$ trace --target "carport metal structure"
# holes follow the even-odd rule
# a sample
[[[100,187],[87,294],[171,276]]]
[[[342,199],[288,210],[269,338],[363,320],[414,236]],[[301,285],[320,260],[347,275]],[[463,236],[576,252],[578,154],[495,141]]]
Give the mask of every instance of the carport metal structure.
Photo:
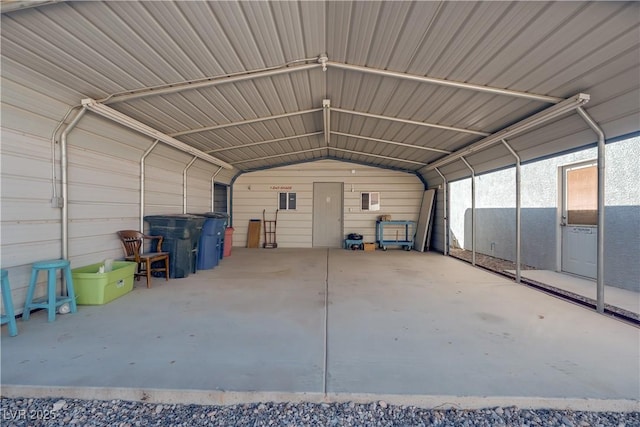
[[[52,144],[61,143],[61,192],[62,256],[68,258],[68,228],[67,137],[88,110],[151,138],[140,161],[140,222],[144,213],[144,159],[161,142],[193,156],[184,168],[184,208],[186,212],[186,171],[198,158],[211,164],[211,183],[223,168],[237,174],[294,163],[329,158],[412,172],[428,183],[452,180],[516,164],[517,275],[520,279],[520,211],[519,166],[521,162],[594,144],[598,145],[598,312],[604,309],[603,257],[604,239],[604,153],[606,140],[638,130],[640,19],[638,2],[362,2],[304,1],[280,2],[126,2],[4,1],[2,5],[2,61],[25,73],[1,78],[19,80],[35,75],[51,84],[39,89],[69,105],[53,133]],[[435,221],[443,226],[442,251],[447,253],[447,211]]]

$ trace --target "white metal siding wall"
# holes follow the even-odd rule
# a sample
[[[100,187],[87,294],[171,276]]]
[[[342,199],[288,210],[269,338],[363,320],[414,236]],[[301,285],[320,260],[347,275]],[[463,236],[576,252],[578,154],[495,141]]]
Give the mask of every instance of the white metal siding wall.
[[[212,197],[211,178],[213,174],[211,167],[208,163],[201,160],[197,160],[188,171],[187,176],[187,213],[202,213],[211,211]]]
[[[1,266],[8,270],[16,312],[21,314],[32,265],[34,261],[61,258],[61,209],[51,207],[52,194],[51,134],[70,105],[32,89],[42,87],[42,82],[20,83],[5,76],[20,73],[3,63],[2,96],[1,196]],[[122,258],[122,251],[115,232],[122,229],[139,229],[140,156],[152,141],[147,138],[91,114],[87,113],[68,137],[68,158],[69,258],[73,268],[102,261],[107,258]],[[160,144],[146,160],[147,191],[145,213],[182,213],[183,169],[192,157]],[[211,209],[211,178],[218,167],[198,160],[188,169],[188,211],[203,213]],[[56,143],[56,194],[61,197],[60,178],[60,149]],[[36,297],[44,295],[45,276],[40,274]],[[233,170],[216,176],[218,182],[229,182]]]
[[[147,141],[112,125],[94,116],[88,115],[80,122],[80,126],[70,133],[68,149],[68,165],[69,257],[73,268],[101,261],[106,258],[118,258],[122,256],[121,249],[114,232],[121,229],[137,228],[139,193],[138,167],[135,158],[140,156],[141,150],[117,140],[143,143]]]
[[[145,215],[162,214],[183,214],[183,170],[192,159],[190,155],[178,152],[166,146],[157,145],[145,162],[145,175],[146,179],[145,194]],[[198,213],[210,211],[211,201],[211,178],[216,169],[212,167],[206,168],[208,164],[199,160],[194,163],[187,171],[187,213]]]
[[[278,192],[283,191],[295,192],[297,196],[297,209],[293,211],[282,211],[278,212],[277,237],[278,247],[312,247],[312,199],[314,182],[344,182],[344,233],[361,233],[366,241],[371,242],[375,241],[375,221],[378,215],[391,214],[393,219],[417,220],[424,186],[415,175],[396,171],[331,160],[322,160],[314,162],[305,163],[244,174],[237,179],[233,186],[233,206],[234,246],[245,246],[249,219],[262,219],[262,210],[266,209],[268,220],[273,219],[278,203]],[[381,210],[372,212],[362,212],[360,208],[360,192],[376,192],[380,192]],[[291,186],[291,190],[270,189],[277,186],[286,187]]]
[[[2,119],[2,268],[8,269],[15,308],[18,313],[22,311],[32,263],[39,260],[61,258],[61,209],[52,207],[51,200],[53,194],[51,178],[51,133],[69,106],[11,80],[3,79]],[[145,139],[94,117],[86,116],[70,136],[68,149],[69,167],[69,252],[72,268],[105,259],[120,256],[120,248],[112,233],[117,229],[128,228],[137,223],[137,168],[131,157],[139,156],[133,145],[147,142]],[[57,195],[61,196],[60,181],[60,150],[56,144],[56,177]],[[41,274],[36,296],[43,295],[45,278]],[[126,147],[114,139],[127,140],[131,145]]]

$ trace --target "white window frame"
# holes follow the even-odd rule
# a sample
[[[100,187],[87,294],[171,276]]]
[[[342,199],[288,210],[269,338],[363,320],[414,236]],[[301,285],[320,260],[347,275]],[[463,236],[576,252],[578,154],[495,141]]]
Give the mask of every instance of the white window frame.
[[[281,210],[289,210],[293,211],[297,210],[297,196],[296,192],[278,192],[278,197],[277,201],[278,209]],[[290,208],[290,195],[294,194],[295,202],[295,206],[294,208]],[[281,197],[282,193],[286,195],[285,200],[285,208],[281,207]]]
[[[379,211],[381,206],[380,199],[380,192],[361,192],[360,201],[360,205],[361,211]],[[366,193],[368,201],[367,207],[363,207],[363,198]]]

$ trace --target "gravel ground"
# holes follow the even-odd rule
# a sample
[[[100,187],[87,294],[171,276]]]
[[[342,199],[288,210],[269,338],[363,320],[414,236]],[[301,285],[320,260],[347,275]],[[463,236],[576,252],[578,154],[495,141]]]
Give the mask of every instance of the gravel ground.
[[[586,412],[520,409],[516,407],[501,407],[477,410],[430,410],[407,406],[389,405],[382,401],[366,404],[344,403],[325,404],[305,403],[268,403],[222,406],[155,404],[116,400],[107,401],[49,398],[28,399],[24,398],[2,398],[0,425],[5,426],[116,426],[120,427],[141,426],[353,426],[562,426],[570,427],[587,426],[640,426],[640,413]]]
[[[514,262],[502,259],[479,253],[476,253],[476,264],[487,269],[498,272],[503,272],[509,270],[515,270],[516,266]],[[464,260],[471,263],[472,259],[472,252],[464,249],[456,248],[450,248],[450,255],[457,258]],[[521,270],[532,270],[536,268],[527,265],[521,264]]]

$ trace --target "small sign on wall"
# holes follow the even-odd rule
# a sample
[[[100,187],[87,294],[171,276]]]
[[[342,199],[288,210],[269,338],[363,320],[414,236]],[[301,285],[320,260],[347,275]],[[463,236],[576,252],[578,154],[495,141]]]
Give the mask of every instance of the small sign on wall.
[[[590,227],[573,227],[571,230],[571,232],[581,234],[593,234],[594,228]]]
[[[292,185],[270,185],[269,188],[270,190],[275,191],[290,191],[294,188],[293,187]]]

